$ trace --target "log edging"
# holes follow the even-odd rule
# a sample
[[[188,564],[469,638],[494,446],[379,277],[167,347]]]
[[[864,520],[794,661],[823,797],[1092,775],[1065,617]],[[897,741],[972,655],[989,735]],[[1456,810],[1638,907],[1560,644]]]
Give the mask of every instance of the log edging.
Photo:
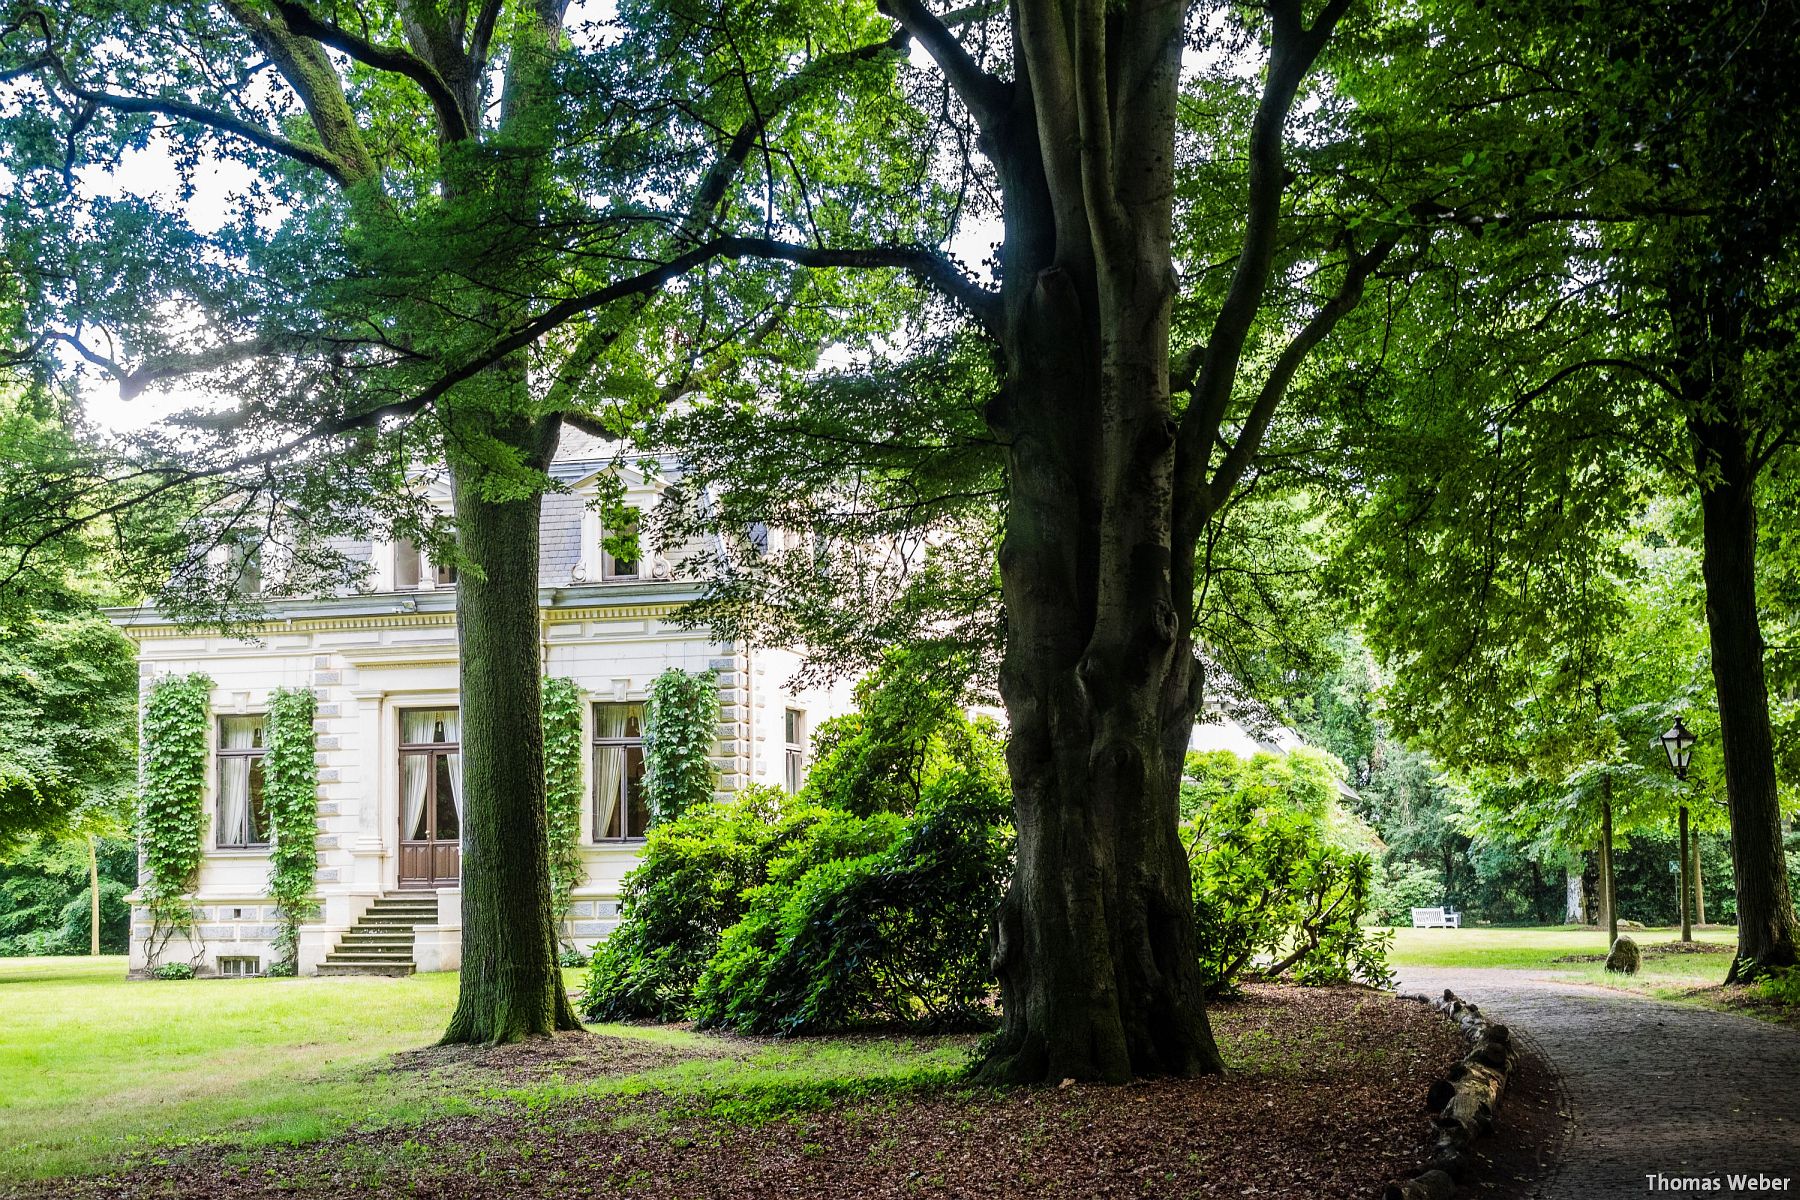
[[[1469,1053],[1427,1091],[1426,1108],[1433,1114],[1430,1159],[1414,1176],[1388,1182],[1382,1194],[1384,1200],[1449,1200],[1457,1194],[1459,1183],[1467,1180],[1475,1167],[1474,1142],[1493,1131],[1501,1102],[1518,1057],[1507,1025],[1488,1019],[1475,1004],[1464,1002],[1446,988],[1440,1000],[1421,994],[1403,994],[1400,998],[1428,1004],[1460,1027],[1471,1046]]]

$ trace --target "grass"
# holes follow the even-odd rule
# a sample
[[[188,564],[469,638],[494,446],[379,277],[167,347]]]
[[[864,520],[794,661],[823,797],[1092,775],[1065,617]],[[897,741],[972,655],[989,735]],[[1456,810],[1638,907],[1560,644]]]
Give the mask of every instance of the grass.
[[[539,1106],[581,1091],[663,1090],[711,1097],[760,1089],[818,1088],[825,1080],[846,1086],[947,1070],[963,1059],[960,1046],[899,1037],[785,1043],[733,1042],[666,1028],[594,1027],[597,1031],[663,1046],[702,1051],[707,1055],[634,1074],[575,1083],[552,1081],[514,1088],[471,1084],[437,1072],[379,1072],[390,1054],[434,1043],[454,1007],[458,977],[446,972],[394,979],[360,978],[128,981],[123,957],[0,959],[0,1165],[0,1182],[97,1171],[129,1156],[187,1142],[217,1140],[253,1145],[307,1142],[361,1123],[405,1122],[459,1112],[498,1098]],[[573,987],[579,971],[564,973]]]
[[[1396,929],[1390,962],[1394,967],[1425,966],[1444,968],[1520,968],[1564,979],[1672,999],[1686,998],[1693,989],[1720,984],[1731,963],[1729,954],[1680,954],[1646,957],[1637,976],[1609,974],[1600,963],[1572,963],[1555,961],[1567,955],[1606,953],[1606,932],[1582,925],[1526,928]],[[1679,939],[1678,928],[1652,928],[1626,931],[1642,949]],[[1735,928],[1696,929],[1695,941],[1731,946],[1737,941]]]

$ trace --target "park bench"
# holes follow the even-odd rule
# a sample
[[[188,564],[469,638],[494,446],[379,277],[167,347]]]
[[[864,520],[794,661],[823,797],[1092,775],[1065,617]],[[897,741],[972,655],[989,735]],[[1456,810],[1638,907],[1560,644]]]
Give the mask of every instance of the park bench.
[[[1441,908],[1418,908],[1411,908],[1412,922],[1413,928],[1460,928],[1460,913]]]

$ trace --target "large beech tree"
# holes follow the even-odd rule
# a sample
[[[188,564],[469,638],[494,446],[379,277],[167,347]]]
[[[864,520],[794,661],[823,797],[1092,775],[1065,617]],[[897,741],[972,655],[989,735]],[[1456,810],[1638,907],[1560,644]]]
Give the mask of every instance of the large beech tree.
[[[823,459],[796,465],[802,477],[827,488],[826,509],[888,504],[890,513],[938,512],[959,533],[981,525],[951,499],[971,496],[1001,512],[997,552],[1004,639],[996,674],[1011,726],[1008,753],[1019,838],[1015,876],[994,921],[992,959],[1003,997],[1003,1023],[982,1071],[1007,1082],[1199,1074],[1222,1069],[1201,1000],[1189,868],[1176,832],[1179,775],[1206,676],[1196,634],[1201,544],[1253,472],[1262,439],[1309,354],[1351,309],[1411,223],[1406,204],[1374,184],[1329,214],[1298,199],[1286,141],[1296,102],[1351,5],[1277,0],[1255,12],[1154,2],[1018,2],[992,9],[960,35],[919,0],[884,0],[881,8],[914,38],[968,130],[948,156],[992,191],[1001,228],[996,290],[957,293],[989,355],[975,367],[966,341],[930,340],[910,364],[843,375],[814,388],[815,400],[857,404],[854,418],[780,410],[768,427],[816,438]],[[980,639],[983,573],[943,587],[954,637]],[[712,427],[714,473],[742,484],[726,447],[753,423],[730,413]],[[777,511],[792,511],[769,478],[746,486]],[[921,483],[907,455],[950,469]],[[783,453],[778,446],[748,450],[762,473]],[[939,412],[920,388],[977,412]],[[1190,50],[1229,64],[1213,73],[1188,60]],[[886,493],[872,496],[863,470],[889,476]],[[832,464],[843,467],[842,491],[829,492]],[[993,447],[994,471],[969,447]],[[914,103],[936,107],[940,96],[926,89]]]
[[[0,504],[0,534],[20,565],[83,524],[110,530],[123,569],[185,617],[254,620],[257,599],[238,594],[255,543],[274,588],[291,592],[342,585],[356,576],[328,535],[399,529],[462,567],[457,593],[464,759],[463,973],[446,1041],[499,1042],[575,1026],[556,966],[546,849],[540,721],[537,550],[539,500],[563,425],[614,437],[629,429],[652,382],[749,328],[779,324],[798,294],[792,283],[756,277],[728,296],[704,268],[745,255],[912,270],[969,291],[945,259],[897,238],[863,192],[816,184],[805,197],[816,232],[855,227],[869,236],[838,248],[768,236],[795,198],[779,187],[765,140],[783,122],[808,122],[813,137],[794,163],[842,153],[820,103],[860,149],[886,146],[885,119],[862,112],[848,78],[891,75],[906,38],[867,9],[813,10],[835,35],[812,40],[787,17],[732,27],[733,68],[658,97],[628,87],[639,66],[605,27],[571,20],[563,0],[226,1],[210,4],[70,1],[10,6],[0,21],[0,172],[10,183],[0,214],[22,314],[6,359],[56,385],[77,369],[109,375],[127,398],[171,384],[231,398],[44,472]],[[209,164],[232,163],[244,182],[214,229],[176,203],[95,182],[130,154],[170,160],[181,187],[204,183]],[[420,507],[415,477],[447,468],[456,502],[453,518]],[[661,335],[702,293],[723,327]]]

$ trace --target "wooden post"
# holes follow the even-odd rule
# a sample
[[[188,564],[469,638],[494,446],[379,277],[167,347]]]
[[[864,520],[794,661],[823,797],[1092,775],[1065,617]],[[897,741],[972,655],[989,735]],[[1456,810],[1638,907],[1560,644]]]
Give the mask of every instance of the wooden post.
[[[90,888],[90,955],[97,957],[100,953],[100,901],[96,841],[95,836],[90,834],[87,839],[88,845]]]

